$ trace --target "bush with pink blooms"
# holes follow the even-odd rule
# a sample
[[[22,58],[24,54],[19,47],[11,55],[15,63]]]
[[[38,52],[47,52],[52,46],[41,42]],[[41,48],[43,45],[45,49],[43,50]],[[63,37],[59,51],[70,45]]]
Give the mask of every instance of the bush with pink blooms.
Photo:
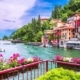
[[[0,54],[0,71],[2,69],[3,63],[3,56],[4,55]]]
[[[63,58],[65,57],[58,55],[56,57],[55,55],[55,60],[58,61],[63,61]]]
[[[56,55],[58,56],[55,56],[54,60],[57,61],[62,61],[74,63],[80,64],[80,58],[76,58],[66,57],[60,55]]]
[[[20,55],[18,53],[14,53],[8,60],[5,60],[2,54],[0,54],[0,70],[9,69],[10,68],[19,66],[31,63],[40,61],[40,58],[39,57],[27,58],[21,58],[20,60]]]

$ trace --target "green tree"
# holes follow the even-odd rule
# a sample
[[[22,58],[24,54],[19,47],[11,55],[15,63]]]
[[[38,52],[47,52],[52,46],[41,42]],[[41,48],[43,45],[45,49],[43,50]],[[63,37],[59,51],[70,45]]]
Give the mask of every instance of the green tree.
[[[36,35],[34,39],[36,43],[37,42],[41,42],[41,38],[43,34],[42,30],[41,32],[40,30]]]
[[[2,39],[5,40],[9,39],[8,38],[8,36],[4,35]]]
[[[42,27],[41,26],[42,31],[50,29],[51,26],[50,25],[48,21],[44,21],[46,22],[43,22]]]
[[[38,22],[37,22],[39,26],[40,28],[41,26],[41,22],[40,18],[41,19],[39,14],[38,18]]]
[[[61,18],[61,12],[60,14],[61,8],[61,6],[60,5],[56,5],[53,11],[52,12],[52,18],[57,19]]]

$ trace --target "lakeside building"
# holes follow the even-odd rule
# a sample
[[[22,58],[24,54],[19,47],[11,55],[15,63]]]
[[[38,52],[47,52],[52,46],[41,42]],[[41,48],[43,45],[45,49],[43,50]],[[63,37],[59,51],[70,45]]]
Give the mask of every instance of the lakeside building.
[[[59,44],[61,35],[61,31],[60,28],[64,26],[62,25],[66,24],[60,20],[56,20],[52,22],[55,22],[53,28],[53,33],[54,39],[51,41],[53,46],[57,46]]]
[[[75,13],[67,19],[67,23],[72,24],[70,25],[75,26],[75,28],[74,33],[75,33],[74,36],[75,34],[75,38],[80,38],[80,13],[78,12]]]
[[[74,13],[74,15],[68,17],[70,18],[67,19],[67,23],[64,23],[63,26],[58,27],[59,26],[55,26],[57,27],[56,29],[56,33],[57,35],[57,31],[59,34],[56,36],[60,36],[61,37],[57,40],[59,43],[60,48],[61,47],[65,47],[65,45],[68,46],[66,43],[70,41],[71,39],[75,38],[79,40],[80,40],[80,13]],[[75,41],[74,40],[74,42],[75,42]]]
[[[54,35],[57,36],[57,40],[59,43],[59,47],[64,47],[65,42],[73,38],[74,36],[74,31],[75,27],[70,25],[71,24],[64,24],[64,25],[56,29],[55,29],[54,33],[55,31]]]
[[[67,42],[75,38],[79,40],[80,40],[80,13],[74,13],[74,14],[70,16],[67,18],[67,22],[65,23],[60,20],[56,19],[52,19],[50,22],[50,24],[54,24],[53,29],[52,28],[51,33],[49,30],[45,31],[47,30],[44,31],[45,35],[49,35],[48,36],[52,34],[54,34],[52,35],[56,37],[52,40],[52,44],[55,45],[53,44],[58,44],[60,48],[61,47],[64,47],[66,43]],[[52,30],[53,30],[53,31],[52,32]],[[75,41],[74,40],[74,42],[75,42]]]

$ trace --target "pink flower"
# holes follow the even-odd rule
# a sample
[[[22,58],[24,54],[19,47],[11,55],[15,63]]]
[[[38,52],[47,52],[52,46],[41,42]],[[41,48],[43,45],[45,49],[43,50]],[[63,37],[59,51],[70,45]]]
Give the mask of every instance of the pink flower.
[[[18,61],[19,66],[20,65],[25,64],[27,63],[27,59],[23,58],[19,60]]]
[[[80,58],[72,58],[72,62],[75,63],[76,63],[80,64]]]
[[[56,57],[55,55],[55,60],[58,61],[63,61],[63,58],[65,57],[58,55]]]
[[[14,53],[10,58],[9,61],[12,62],[15,60],[17,60],[20,55],[18,53]]]
[[[3,63],[3,59],[0,59],[0,63]]]
[[[2,53],[1,55],[0,53],[0,57],[3,57]]]
[[[38,57],[33,57],[33,62],[36,62],[40,60],[40,58]]]
[[[14,53],[12,57],[15,59],[16,59],[21,56],[17,53]]]

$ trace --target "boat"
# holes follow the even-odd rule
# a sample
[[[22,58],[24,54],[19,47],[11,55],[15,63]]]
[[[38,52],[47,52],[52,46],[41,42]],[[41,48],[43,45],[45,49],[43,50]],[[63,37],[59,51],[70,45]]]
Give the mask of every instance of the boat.
[[[53,47],[49,44],[41,44],[43,45],[39,45],[42,47]]]
[[[0,52],[5,52],[5,49],[4,48],[0,48]]]
[[[66,42],[66,47],[72,49],[80,50],[80,40],[71,40]]]

